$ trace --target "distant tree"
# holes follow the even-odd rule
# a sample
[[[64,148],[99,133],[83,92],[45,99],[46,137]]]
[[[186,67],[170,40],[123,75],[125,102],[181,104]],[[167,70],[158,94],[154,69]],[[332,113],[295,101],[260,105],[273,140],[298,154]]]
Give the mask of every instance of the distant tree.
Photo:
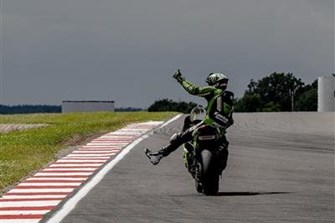
[[[248,85],[243,97],[237,100],[235,106],[235,111],[240,112],[260,112],[283,111],[299,110],[302,111],[315,110],[317,102],[316,98],[317,90],[317,82],[315,82],[311,85],[306,86],[301,80],[296,78],[292,73],[273,73],[268,76],[263,78],[257,82],[252,79]]]
[[[271,75],[260,80],[257,84],[255,88],[255,93],[258,93],[260,97],[260,102],[262,106],[261,110],[264,111],[271,111],[271,109],[269,110],[269,103],[272,103],[273,105],[277,104],[276,109],[277,111],[278,107],[280,111],[292,111],[292,94],[297,91],[305,84],[301,80],[294,77],[292,73],[285,74],[283,73],[272,73]]]
[[[260,97],[258,93],[246,92],[244,96],[241,98],[236,100],[235,104],[234,109],[236,112],[259,112],[260,110],[261,105],[260,102]]]
[[[264,105],[264,106],[262,110],[264,112],[277,112],[281,111],[280,109],[280,105],[277,103],[272,101]]]
[[[155,101],[148,109],[149,112],[164,111],[175,111],[184,113],[188,113],[198,104],[191,102],[176,102],[170,99],[169,99],[165,98],[167,99],[163,99]]]
[[[310,85],[308,85],[302,88],[298,95],[296,96],[295,103],[295,110],[300,111],[317,111],[317,99],[318,95],[317,90],[318,85],[316,80]]]
[[[144,110],[141,108],[127,107],[122,107],[120,108],[115,108],[115,111],[118,112],[129,112],[140,111]]]

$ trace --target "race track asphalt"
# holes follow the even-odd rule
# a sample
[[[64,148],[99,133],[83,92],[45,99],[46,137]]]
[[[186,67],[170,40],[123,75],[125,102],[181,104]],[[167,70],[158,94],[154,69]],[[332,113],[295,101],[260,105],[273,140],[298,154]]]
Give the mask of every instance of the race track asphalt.
[[[185,169],[182,158],[182,148],[162,160],[160,164],[156,166],[151,165],[142,150],[147,147],[156,150],[169,141],[169,137],[174,133],[180,131],[182,123],[182,118],[157,131],[132,149],[129,154],[114,167],[96,187],[92,189],[63,220],[64,223],[82,223],[173,222],[188,223],[255,222],[298,222],[305,223],[326,222],[333,223],[335,219],[334,180],[334,113],[313,113],[265,113],[235,114],[235,124],[229,130],[227,136],[230,143],[229,149],[230,153],[228,165],[220,182],[220,188],[218,196],[211,196],[207,197],[196,192],[192,178]]]

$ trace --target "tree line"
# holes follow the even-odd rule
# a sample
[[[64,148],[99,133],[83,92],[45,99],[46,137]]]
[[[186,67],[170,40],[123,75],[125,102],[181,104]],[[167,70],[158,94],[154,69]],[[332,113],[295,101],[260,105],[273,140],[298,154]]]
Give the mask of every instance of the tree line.
[[[311,84],[305,84],[302,80],[297,78],[291,73],[279,73],[275,72],[257,81],[251,79],[243,96],[235,99],[234,104],[235,112],[258,112],[303,111],[317,111],[317,79]],[[163,99],[156,101],[149,107],[148,111],[177,111],[187,113],[198,104],[190,102],[189,103],[183,102],[176,102],[169,99]]]
[[[11,106],[7,105],[0,105],[0,114],[23,114],[42,113],[61,113],[62,111],[62,107],[57,105],[15,105]],[[141,108],[125,107],[125,108],[121,107],[122,108],[115,108],[115,111],[120,112],[128,112],[140,111],[144,110]]]
[[[252,79],[248,85],[243,97],[235,100],[235,112],[263,112],[296,111],[317,111],[317,79],[311,84],[305,84],[301,79],[297,79],[292,73],[273,73],[268,76],[256,81]]]
[[[189,113],[197,104],[193,102],[176,102],[170,99],[165,98],[165,99],[158,100],[153,103],[148,109],[149,112],[170,111],[175,111],[185,113]]]
[[[60,113],[61,111],[61,106],[53,105],[15,105],[11,106],[7,105],[0,105],[0,114],[22,114],[41,113]]]
[[[317,111],[317,80],[310,84],[305,84],[302,80],[297,78],[291,73],[279,73],[275,72],[257,81],[251,79],[244,94],[241,98],[236,98],[234,102],[235,112],[264,112],[297,111]],[[0,105],[0,114],[18,114],[41,113],[59,113],[62,111],[61,106],[53,105],[13,105],[15,106]],[[191,102],[176,102],[168,98],[164,98],[156,101],[146,109],[150,112],[159,111],[174,111],[188,113],[198,104]],[[128,107],[129,108],[116,108],[115,111],[125,112],[126,111],[140,111],[144,109]]]

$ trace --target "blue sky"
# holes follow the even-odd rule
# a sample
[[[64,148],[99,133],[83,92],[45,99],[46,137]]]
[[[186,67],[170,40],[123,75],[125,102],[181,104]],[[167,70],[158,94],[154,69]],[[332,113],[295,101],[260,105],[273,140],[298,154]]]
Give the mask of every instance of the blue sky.
[[[110,0],[1,0],[1,104],[61,104],[61,100],[114,100],[117,107],[148,107],[156,100],[164,98],[202,103],[204,100],[189,96],[171,77],[176,69],[180,69],[189,80],[198,85],[204,85],[206,76],[212,72],[225,72],[230,78],[230,89],[240,98],[251,78],[257,80],[274,72],[292,73],[307,84],[313,82],[319,76],[334,73],[334,0],[315,1],[311,0],[209,0],[205,1],[197,0],[124,0],[120,1]]]

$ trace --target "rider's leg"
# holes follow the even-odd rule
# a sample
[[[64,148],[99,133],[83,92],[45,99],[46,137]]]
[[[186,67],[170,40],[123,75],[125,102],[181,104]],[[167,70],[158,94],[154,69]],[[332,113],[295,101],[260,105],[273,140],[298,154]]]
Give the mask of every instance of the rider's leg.
[[[170,140],[170,144],[161,148],[160,150],[156,152],[152,152],[148,149],[145,150],[146,155],[147,155],[151,162],[155,165],[159,163],[159,162],[162,158],[167,156],[174,151],[181,145],[186,142],[191,140],[193,131],[195,130],[198,125],[197,125],[187,129],[187,130],[173,135]]]
[[[183,126],[182,131],[183,132],[190,128],[192,125],[192,123],[190,115],[189,115],[185,117]]]

